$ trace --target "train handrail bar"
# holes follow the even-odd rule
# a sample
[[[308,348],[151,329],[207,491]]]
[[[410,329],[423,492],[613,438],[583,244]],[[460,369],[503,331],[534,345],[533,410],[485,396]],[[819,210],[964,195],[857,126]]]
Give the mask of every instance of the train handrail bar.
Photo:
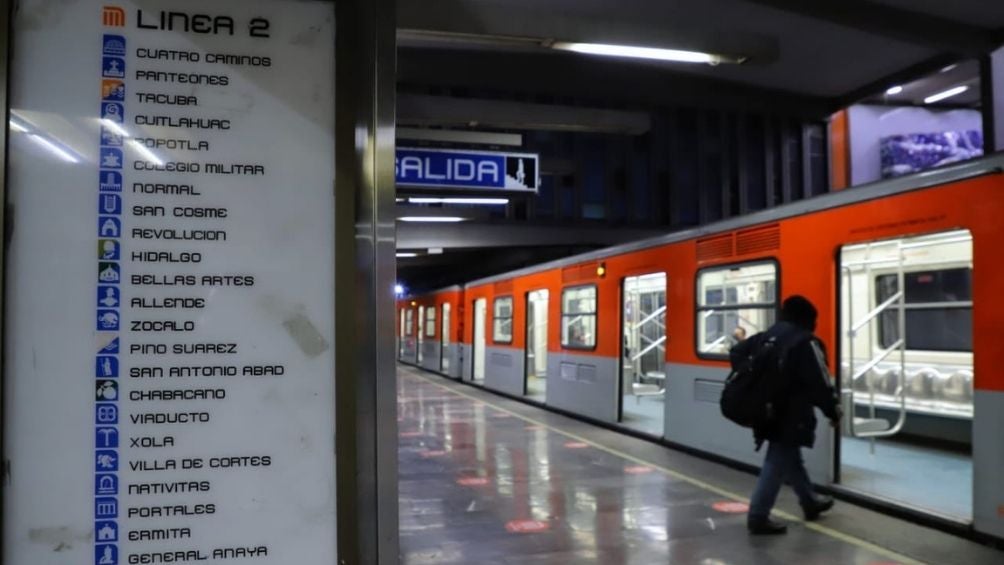
[[[866,315],[863,319],[854,324],[849,332],[849,337],[853,338],[856,337],[858,331],[886,310],[895,302],[899,301],[904,294],[904,290],[899,290],[893,295]]]
[[[880,363],[894,351],[898,349],[905,344],[905,339],[900,338],[890,347],[880,352],[877,356],[867,363],[860,369],[854,373],[851,377],[852,382],[858,379],[862,376],[866,374]]]
[[[631,357],[631,361],[636,361],[652,350],[662,345],[666,341],[666,337],[662,336],[657,340],[643,349],[638,353]]]

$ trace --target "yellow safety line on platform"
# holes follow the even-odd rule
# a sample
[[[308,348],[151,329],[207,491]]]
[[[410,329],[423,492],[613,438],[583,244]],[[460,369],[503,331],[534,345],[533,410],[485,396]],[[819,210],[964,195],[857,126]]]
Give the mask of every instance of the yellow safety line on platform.
[[[682,473],[606,446],[576,434],[556,428],[546,423],[518,413],[483,399],[438,382],[422,375],[411,373],[401,373],[407,377],[415,378],[476,402],[485,404],[531,424],[540,426],[571,439],[588,444],[600,450],[632,462],[654,468],[669,476],[736,502],[749,503],[749,499],[743,496]],[[806,528],[872,552],[887,558],[895,559],[905,565],[923,565],[923,562],[859,538],[819,524],[815,522],[807,522],[796,516],[785,511],[773,510],[774,514],[790,521],[803,523]]]

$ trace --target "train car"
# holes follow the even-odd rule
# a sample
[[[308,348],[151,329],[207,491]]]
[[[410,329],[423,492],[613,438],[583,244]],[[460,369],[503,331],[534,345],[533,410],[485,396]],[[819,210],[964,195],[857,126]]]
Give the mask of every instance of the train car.
[[[398,301],[398,360],[455,378],[461,375],[461,346],[459,337],[462,324],[462,303],[463,289],[459,286],[454,286],[416,297],[411,297]]]
[[[728,371],[727,352],[734,342],[772,325],[783,297],[802,293],[820,309],[817,332],[828,351],[828,362],[847,414],[839,431],[820,423],[816,448],[804,454],[814,480],[839,492],[945,525],[1004,539],[1004,484],[997,476],[1004,463],[1004,374],[1004,349],[994,332],[1004,321],[997,290],[1004,286],[1004,264],[996,259],[996,246],[1004,240],[1004,156],[994,157],[851,189],[682,232],[573,257],[465,284],[457,299],[463,306],[461,365],[463,380],[604,424],[749,465],[758,465],[762,456],[754,452],[750,433],[722,418],[717,403]]]

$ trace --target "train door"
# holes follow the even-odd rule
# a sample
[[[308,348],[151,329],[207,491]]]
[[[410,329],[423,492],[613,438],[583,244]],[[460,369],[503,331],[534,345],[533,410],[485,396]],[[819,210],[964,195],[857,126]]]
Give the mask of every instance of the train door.
[[[450,303],[444,303],[441,307],[441,336],[440,359],[440,369],[442,373],[447,374],[450,368],[450,361],[449,350],[450,342],[449,338],[450,316]]]
[[[414,308],[409,307],[405,311],[405,337],[403,341],[404,343],[404,356],[408,361],[412,361],[414,358],[414,353],[413,349],[415,345],[414,330]]]
[[[472,380],[476,382],[483,382],[485,375],[485,355],[486,341],[485,330],[487,310],[487,299],[483,298],[475,299],[474,306],[474,319],[472,353]]]
[[[973,417],[973,366],[972,237],[967,230],[847,245],[840,249],[840,386],[845,415],[839,448],[837,480],[840,488],[963,522],[972,521],[973,487],[972,430]]]
[[[664,432],[665,392],[666,292],[666,273],[654,273],[624,278],[622,282],[621,323],[622,330],[620,364],[621,383],[620,420],[623,425],[654,435],[662,436]]]
[[[403,358],[405,350],[406,329],[405,322],[405,309],[401,309],[399,313],[400,322],[399,323],[398,346],[398,357]]]
[[[548,344],[548,313],[549,291],[545,289],[529,292],[526,296],[526,348],[525,371],[525,395],[534,400],[542,402],[546,401],[546,387]]]
[[[417,350],[416,354],[417,362],[420,366],[423,361],[423,347],[425,328],[425,306],[418,306],[418,313],[416,347]]]

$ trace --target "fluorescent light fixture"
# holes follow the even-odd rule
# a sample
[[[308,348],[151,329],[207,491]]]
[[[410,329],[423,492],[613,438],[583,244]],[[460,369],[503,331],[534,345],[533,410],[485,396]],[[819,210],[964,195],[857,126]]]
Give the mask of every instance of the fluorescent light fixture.
[[[726,62],[742,62],[741,59],[734,59],[709,53],[681,50],[608,44],[592,43],[555,42],[551,48],[580,53],[607,56],[690,63],[716,64]]]
[[[956,68],[958,64],[951,64],[939,70],[942,73],[950,71]]]
[[[957,86],[924,98],[924,103],[929,104],[937,102],[960,94],[968,90],[968,86],[962,85],[964,86]]]
[[[461,204],[484,205],[504,205],[509,203],[509,198],[488,198],[466,197],[409,197],[408,202],[412,204]]]
[[[898,85],[888,88],[886,91],[886,95],[895,95],[900,93],[903,91],[903,87]]]
[[[396,255],[397,258],[408,258],[417,257],[417,253],[411,252],[397,252]]]
[[[18,123],[13,120],[10,120],[9,123],[10,128],[16,132],[25,133],[29,131],[26,127]]]
[[[146,159],[153,162],[158,165],[164,165],[163,161],[158,157],[151,151],[136,139],[131,139],[130,141],[133,148],[143,155]]]
[[[462,217],[452,216],[403,216],[398,218],[399,221],[406,222],[417,222],[440,223],[452,223],[461,222],[466,219]]]
[[[78,159],[65,150],[38,134],[29,134],[29,138],[36,143],[50,152],[62,159],[71,163],[78,163]]]

